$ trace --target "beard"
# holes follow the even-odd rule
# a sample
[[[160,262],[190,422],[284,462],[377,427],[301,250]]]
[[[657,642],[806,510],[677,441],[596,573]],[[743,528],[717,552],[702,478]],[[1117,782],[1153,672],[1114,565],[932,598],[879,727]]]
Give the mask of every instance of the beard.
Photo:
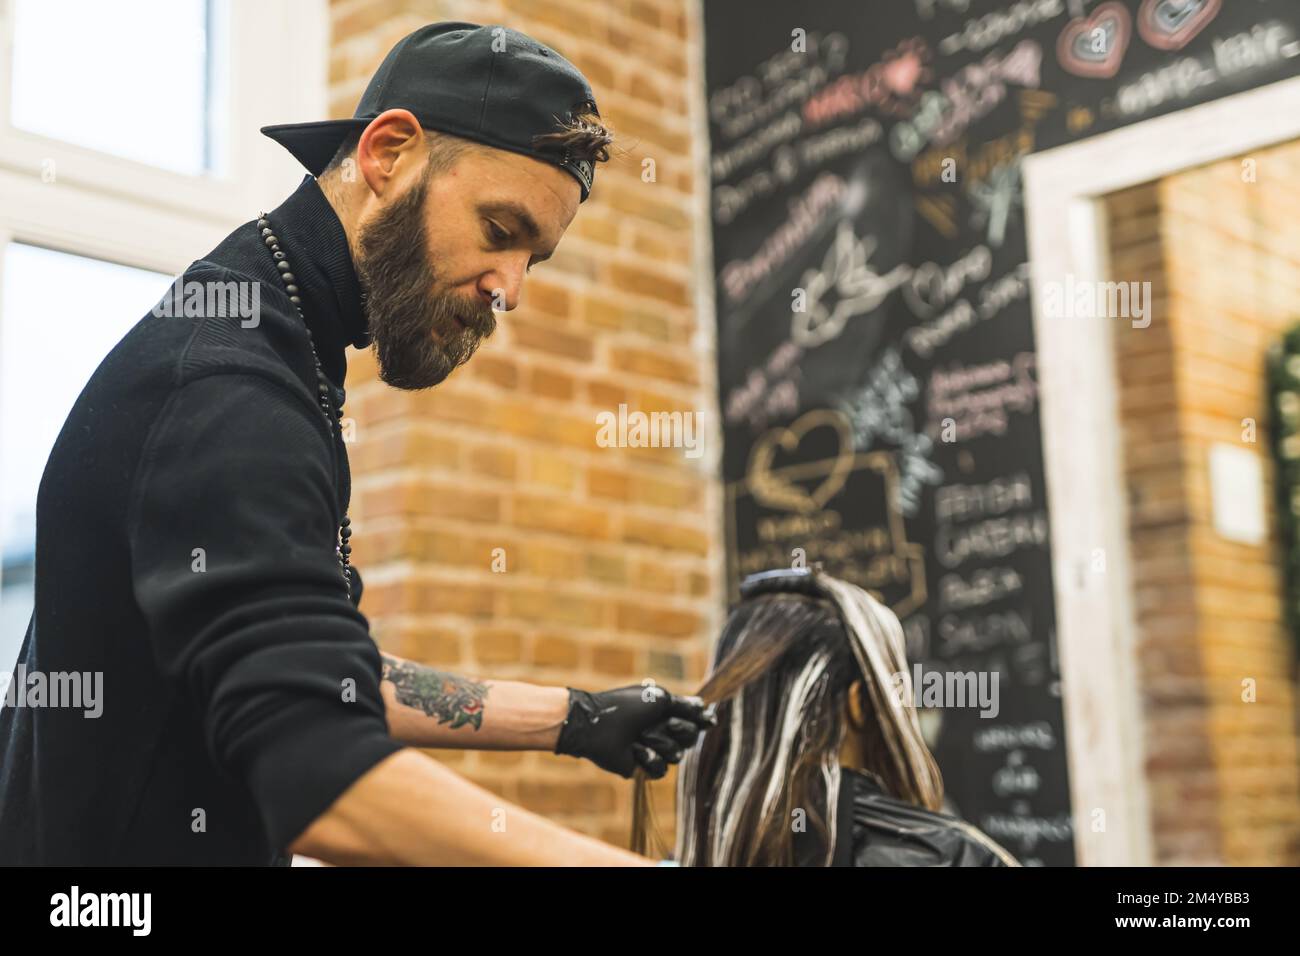
[[[403,390],[421,390],[437,385],[472,356],[481,341],[495,331],[496,319],[491,306],[479,300],[468,300],[437,289],[437,277],[429,264],[427,226],[423,208],[432,176],[428,175],[376,215],[358,233],[357,275],[366,296],[366,310],[381,381]]]

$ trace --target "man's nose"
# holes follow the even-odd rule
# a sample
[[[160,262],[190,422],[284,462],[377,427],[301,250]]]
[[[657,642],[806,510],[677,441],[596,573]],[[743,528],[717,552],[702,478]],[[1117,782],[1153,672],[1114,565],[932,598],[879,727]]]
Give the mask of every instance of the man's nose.
[[[484,276],[480,284],[481,293],[489,305],[499,311],[511,311],[517,306],[525,270],[523,266],[517,268],[510,266],[496,269]]]

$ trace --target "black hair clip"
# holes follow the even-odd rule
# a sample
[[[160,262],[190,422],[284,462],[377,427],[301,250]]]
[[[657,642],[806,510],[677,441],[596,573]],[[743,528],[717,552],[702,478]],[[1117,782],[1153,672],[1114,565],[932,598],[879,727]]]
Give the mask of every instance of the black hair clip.
[[[748,575],[740,584],[740,594],[742,599],[747,600],[761,595],[777,593],[795,593],[818,598],[831,599],[831,594],[822,584],[819,577],[813,570],[806,568],[781,568]]]

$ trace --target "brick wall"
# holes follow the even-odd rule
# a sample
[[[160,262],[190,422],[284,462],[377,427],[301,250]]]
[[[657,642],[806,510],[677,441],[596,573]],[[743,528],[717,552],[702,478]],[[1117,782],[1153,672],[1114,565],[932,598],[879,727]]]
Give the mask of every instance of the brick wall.
[[[720,504],[711,476],[716,447],[697,460],[670,449],[598,448],[595,413],[627,406],[644,411],[704,411],[716,423],[709,276],[702,191],[697,22],[689,0],[617,0],[597,5],[568,0],[332,0],[331,111],[347,117],[375,66],[396,40],[423,23],[447,18],[511,25],[557,48],[584,72],[627,153],[606,166],[554,257],[529,276],[521,303],[469,364],[436,389],[411,395],[380,384],[368,354],[353,354],[348,383],[348,413],[354,417],[354,559],[368,583],[363,606],[381,647],[466,674],[602,689],[652,678],[675,691],[695,688],[722,615]],[[1240,160],[1226,161],[1107,197],[1114,278],[1153,282],[1155,320],[1144,330],[1117,323],[1117,357],[1154,843],[1157,863],[1296,864],[1300,859],[1294,655],[1282,624],[1277,535],[1259,549],[1223,540],[1212,530],[1207,451],[1214,442],[1242,442],[1242,418],[1261,425],[1254,445],[1270,478],[1262,355],[1275,334],[1300,316],[1300,249],[1300,145],[1257,152],[1257,182],[1242,182]],[[626,839],[629,786],[587,764],[545,754],[433,751],[433,755],[508,799],[614,843]],[[672,774],[655,792],[661,824],[669,824]],[[1241,701],[1241,680],[1256,680],[1257,702]],[[504,551],[506,572],[492,571],[494,548]],[[655,160],[655,182],[641,177],[645,158]]]
[[[1264,352],[1284,328],[1300,319],[1300,199],[1293,188],[1300,174],[1300,143],[1290,143],[1178,174],[1109,196],[1106,201],[1111,247],[1111,280],[1152,282],[1154,319],[1147,329],[1116,322],[1116,348],[1138,632],[1139,666],[1156,862],[1169,864],[1294,865],[1300,862],[1300,764],[1297,759],[1296,674],[1293,644],[1283,624],[1283,593],[1268,434]],[[1264,466],[1270,538],[1262,547],[1225,540],[1214,531],[1208,464],[1211,445],[1233,444],[1259,455]],[[1242,701],[1244,679],[1256,682],[1256,702]],[[1243,158],[1254,160],[1254,182],[1243,179]],[[1247,418],[1258,424],[1254,437],[1242,425]]]
[[[362,608],[384,650],[466,674],[604,689],[652,679],[674,691],[693,691],[702,678],[709,639],[721,623],[720,522],[712,454],[688,459],[681,449],[598,448],[596,414],[626,403],[631,410],[705,412],[715,428],[711,312],[696,291],[710,289],[699,230],[705,220],[695,171],[699,153],[696,61],[699,37],[685,0],[438,2],[332,0],[331,114],[348,117],[375,67],[397,39],[424,23],[450,19],[510,25],[556,48],[584,72],[627,153],[600,167],[594,189],[550,261],[532,270],[517,310],[499,316],[498,330],[471,361],[433,391],[403,393],[379,383],[369,354],[352,353],[347,385],[349,413],[357,423],[352,447],[354,561],[366,579]],[[631,785],[574,759],[538,753],[433,751],[433,755],[504,797],[585,832],[626,846]],[[669,809],[672,775],[655,789],[656,805]],[[506,571],[493,571],[494,549],[503,549]],[[642,177],[645,158],[654,159],[654,182]]]

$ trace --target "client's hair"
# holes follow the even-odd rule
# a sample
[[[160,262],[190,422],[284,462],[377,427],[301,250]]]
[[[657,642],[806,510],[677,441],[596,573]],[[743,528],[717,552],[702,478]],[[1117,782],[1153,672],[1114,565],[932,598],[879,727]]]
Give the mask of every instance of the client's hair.
[[[863,680],[867,725],[863,732],[864,769],[877,775],[890,795],[936,811],[942,805],[942,780],[933,758],[923,740],[914,708],[901,627],[892,613],[862,589],[821,574],[817,579],[835,597],[833,601],[790,593],[765,594],[741,602],[729,616],[715,650],[711,671],[697,693],[707,703],[717,703],[718,724],[682,759],[677,780],[677,837],[675,858],[683,866],[776,866],[797,864],[793,822],[801,818],[825,855],[817,862],[828,865],[835,850],[841,747],[849,729],[844,714],[849,688],[857,678]],[[654,831],[646,778],[639,770],[634,782],[632,849],[643,854]]]

